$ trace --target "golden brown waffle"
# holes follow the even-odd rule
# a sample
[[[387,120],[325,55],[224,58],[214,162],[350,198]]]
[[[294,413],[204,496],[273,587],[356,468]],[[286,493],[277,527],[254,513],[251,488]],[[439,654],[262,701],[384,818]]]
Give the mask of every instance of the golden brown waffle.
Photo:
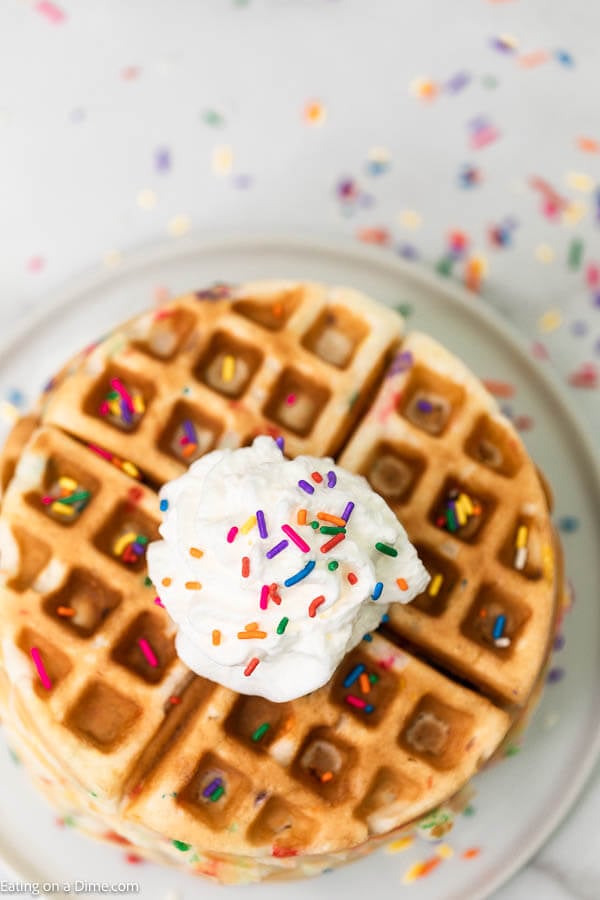
[[[4,500],[2,516],[17,541],[12,564],[4,572],[3,663],[33,735],[43,735],[46,753],[61,761],[66,772],[82,787],[82,798],[94,791],[94,804],[171,838],[216,852],[249,854],[338,852],[413,818],[455,792],[491,754],[509,727],[509,717],[490,703],[378,636],[351,652],[329,687],[289,704],[273,704],[261,698],[241,696],[191,675],[175,655],[169,618],[153,601],[154,592],[144,584],[144,565],[125,563],[110,551],[114,541],[125,528],[153,538],[158,514],[156,495],[54,429],[41,428],[27,446]],[[63,472],[91,495],[76,521],[65,523],[42,500]],[[158,665],[152,665],[139,647],[146,640]],[[40,651],[41,673],[31,657],[32,647]],[[176,724],[177,738],[168,743]],[[71,552],[77,534],[77,555]]]
[[[289,455],[304,453],[324,455],[337,453],[357,419],[402,333],[401,318],[355,291],[305,284],[269,282],[246,285],[239,290],[222,290],[200,301],[196,295],[186,296],[161,309],[135,319],[90,351],[76,371],[55,388],[46,405],[44,421],[135,463],[152,482],[160,484],[182,473],[192,460],[217,447],[234,447],[250,443],[257,433],[272,432],[284,436]],[[123,395],[113,398],[119,412],[99,414],[113,383],[125,390],[133,411],[123,413]]]
[[[401,327],[394,314],[350,291],[270,283],[213,291],[203,303],[191,296],[130,322],[68,368],[45,403],[44,426],[30,438],[3,501],[0,523],[4,615],[1,626],[0,708],[10,734],[41,767],[55,802],[65,796],[73,808],[156,855],[182,862],[207,853],[222,881],[238,880],[223,864],[240,865],[250,879],[328,853],[343,853],[408,822],[452,796],[496,750],[539,676],[552,628],[556,586],[550,567],[548,510],[535,471],[519,440],[477,380],[453,357],[423,335],[408,335],[382,383],[382,368],[391,348],[398,350]],[[174,654],[172,625],[145,581],[142,538],[155,538],[159,498],[136,474],[156,485],[180,473],[190,460],[216,446],[238,446],[265,430],[284,434],[288,454],[342,452],[339,463],[365,474],[399,514],[438,586],[408,607],[392,608],[387,635],[374,635],[349,654],[330,684],[314,694],[282,705],[233,693],[189,673]],[[448,480],[481,502],[481,522],[465,522],[460,536],[439,527],[440,498]],[[113,378],[118,378],[133,404],[131,431],[97,414]],[[508,647],[488,647],[478,619],[471,632],[462,622],[481,600],[494,620],[503,615]],[[509,543],[523,522],[540,543],[521,571],[511,571]],[[237,398],[205,382],[233,371],[253,371]],[[303,391],[315,407],[303,429],[280,406],[304,409]],[[197,449],[182,457],[184,427],[186,420],[194,425]],[[117,465],[82,445],[92,443]],[[13,457],[26,431],[12,441]]]
[[[535,468],[511,425],[500,415],[491,396],[459,360],[426,335],[415,333],[408,335],[373,404],[339,459],[341,465],[364,474],[401,519],[432,578],[427,590],[408,606],[393,606],[389,627],[428,656],[507,704],[525,704],[548,652],[558,586],[553,563],[553,535],[545,492]]]

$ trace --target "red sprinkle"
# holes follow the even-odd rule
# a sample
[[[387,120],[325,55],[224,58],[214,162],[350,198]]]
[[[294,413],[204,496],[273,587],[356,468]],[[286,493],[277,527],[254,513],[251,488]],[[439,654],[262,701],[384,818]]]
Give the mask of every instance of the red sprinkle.
[[[330,550],[337,546],[340,542],[344,540],[346,535],[343,533],[339,533],[333,537],[319,548],[321,552],[326,553]]]
[[[260,661],[256,656],[249,661],[244,671],[244,676],[250,676],[254,671],[258,665]]]
[[[352,585],[356,584],[358,580],[358,578],[355,573],[352,572],[348,573],[347,578],[348,582]]]
[[[250,561],[249,557],[245,556],[242,559],[242,567],[241,571],[242,577],[246,578],[249,577],[250,571]]]
[[[311,475],[312,479],[317,483],[322,483],[323,479],[322,475],[318,472],[313,472]]]
[[[309,616],[314,618],[318,609],[325,601],[324,595],[319,595],[318,597],[314,598],[310,604],[309,609]]]
[[[181,703],[181,698],[177,696],[172,696],[169,698],[169,702],[174,705],[177,705]]]

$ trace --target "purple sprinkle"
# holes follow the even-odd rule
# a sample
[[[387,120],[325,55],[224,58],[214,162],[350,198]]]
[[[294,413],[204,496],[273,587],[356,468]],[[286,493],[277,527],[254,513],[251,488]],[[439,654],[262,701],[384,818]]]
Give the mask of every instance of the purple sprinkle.
[[[275,441],[277,445],[283,454],[284,448],[285,439],[281,436],[280,436],[275,439]]]
[[[268,531],[266,525],[264,513],[262,510],[257,510],[256,515],[257,522],[259,534],[262,539],[268,538]]]
[[[253,176],[247,173],[243,173],[233,176],[232,182],[234,187],[240,190],[247,190],[252,186],[253,182]]]
[[[559,634],[554,638],[553,648],[555,651],[559,651],[563,649],[565,645],[566,640],[563,634]]]
[[[418,258],[419,254],[417,248],[413,245],[409,243],[400,243],[397,248],[397,253],[403,258],[409,260],[414,260]]]
[[[121,401],[121,416],[124,423],[128,424],[132,424],[133,420],[133,416],[125,401]]]
[[[289,542],[285,539],[280,542],[267,551],[266,556],[268,559],[272,559],[275,556],[281,552],[288,546]]]
[[[193,424],[190,419],[185,419],[182,423],[182,428],[184,432],[190,443],[197,443],[197,437],[195,429]]]
[[[220,787],[222,786],[223,782],[222,778],[217,777],[203,790],[202,795],[203,797],[208,798]]]
[[[144,546],[137,542],[135,542],[130,545],[132,549],[136,554],[141,555],[143,554],[145,549]]]
[[[167,172],[171,167],[171,155],[169,149],[165,147],[159,147],[155,153],[155,169],[159,172]]]
[[[329,471],[327,474],[327,484],[329,488],[334,488],[337,482],[337,478],[334,471]]]
[[[347,522],[351,515],[355,505],[351,500],[347,504],[342,514],[341,518]]]
[[[312,485],[311,485],[306,481],[302,479],[298,481],[298,486],[303,489],[306,493],[311,495],[314,493],[314,489]]]
[[[402,351],[396,355],[387,373],[387,377],[390,377],[396,374],[407,371],[412,367],[414,360],[412,353],[409,351]]]
[[[566,673],[564,669],[560,667],[554,667],[548,672],[547,679],[547,684],[553,684],[557,683],[562,680]]]
[[[428,413],[432,412],[433,406],[430,401],[423,399],[418,400],[416,405],[418,410],[421,412]]]
[[[453,76],[445,83],[444,88],[447,91],[451,93],[457,93],[467,86],[471,81],[471,76],[468,72],[460,71]]]

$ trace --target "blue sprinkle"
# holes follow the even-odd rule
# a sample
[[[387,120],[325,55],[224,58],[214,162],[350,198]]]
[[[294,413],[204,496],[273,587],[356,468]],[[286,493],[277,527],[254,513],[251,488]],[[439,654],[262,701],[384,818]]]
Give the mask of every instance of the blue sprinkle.
[[[363,636],[363,641],[368,642],[372,642],[373,639],[371,634],[369,633],[368,633]]]
[[[506,617],[503,613],[497,616],[494,624],[492,636],[495,641],[502,636],[504,629],[506,621]]]
[[[310,560],[303,569],[298,572],[284,581],[284,586],[289,587],[297,583],[303,579],[312,572],[315,567],[316,563],[314,560]]]
[[[386,623],[388,622],[390,618],[388,613],[384,614],[381,620],[381,623]]]
[[[566,515],[559,518],[558,523],[558,527],[561,532],[566,533],[573,533],[577,531],[580,524],[578,519],[574,516]]]
[[[372,599],[375,601],[379,599],[382,593],[383,589],[383,582],[377,582],[374,588],[372,595]]]
[[[368,704],[364,709],[364,712],[368,714],[368,713],[372,713],[374,711],[374,707],[372,704]]]
[[[348,688],[352,686],[359,677],[365,670],[365,664],[359,663],[354,667],[346,677],[343,682],[343,687]]]
[[[161,499],[159,507],[162,512],[166,511],[169,507],[169,503],[167,499]]]

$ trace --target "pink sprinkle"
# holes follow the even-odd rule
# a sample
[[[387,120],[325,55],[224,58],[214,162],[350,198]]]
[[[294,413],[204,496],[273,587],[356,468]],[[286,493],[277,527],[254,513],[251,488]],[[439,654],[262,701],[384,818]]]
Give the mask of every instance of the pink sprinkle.
[[[295,404],[297,399],[295,393],[291,393],[287,396],[286,401],[287,406],[291,406]]]
[[[99,407],[99,411],[100,415],[104,416],[108,415],[109,411],[108,401],[103,401]]]
[[[348,695],[344,698],[348,704],[360,709],[364,709],[367,705],[365,701],[360,698],[353,695]]]
[[[281,527],[283,532],[297,545],[302,552],[310,552],[310,547],[303,539],[291,526],[287,525],[282,525]]]
[[[112,462],[113,457],[109,452],[98,446],[90,443],[87,447],[102,457]]]
[[[47,690],[52,690],[52,683],[47,673],[41,658],[40,652],[37,647],[32,647],[30,651],[33,661],[37,669],[39,677],[43,687]]]
[[[238,532],[238,528],[237,526],[233,526],[229,531],[227,535],[227,542],[231,544],[234,540]]]
[[[41,502],[45,505],[49,505],[53,503],[54,501],[58,499],[58,498],[50,496],[45,496],[41,497]]]
[[[40,0],[35,7],[36,11],[50,22],[53,24],[60,24],[66,20],[66,16],[65,12],[49,0]]]
[[[145,638],[138,638],[138,644],[150,666],[154,667],[158,667],[158,661],[153,651],[148,642]]]
[[[600,265],[594,263],[590,263],[587,268],[586,273],[586,282],[589,287],[595,287],[600,285]]]
[[[154,603],[162,608],[165,608],[159,596],[156,596],[154,599]]]
[[[260,610],[266,610],[268,605],[269,595],[270,590],[268,585],[263,585],[261,589],[260,604]]]
[[[117,378],[112,378],[110,381],[110,386],[119,393],[126,405],[130,413],[135,413],[135,410],[131,396],[120,380]]]

